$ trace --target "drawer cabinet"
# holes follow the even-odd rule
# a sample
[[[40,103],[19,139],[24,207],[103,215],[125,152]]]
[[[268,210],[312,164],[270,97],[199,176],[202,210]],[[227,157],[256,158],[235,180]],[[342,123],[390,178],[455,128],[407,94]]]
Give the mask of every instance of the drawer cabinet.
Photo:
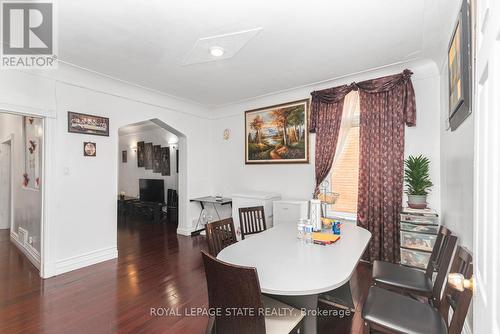
[[[400,231],[400,239],[401,247],[432,252],[433,247],[436,241],[437,236],[435,235],[420,233],[410,232],[404,231]]]
[[[420,268],[422,269],[426,269],[428,263],[431,255],[431,253],[414,250],[404,248],[400,248],[401,258],[401,264],[403,265]]]
[[[400,216],[400,244],[401,264],[421,269],[426,269],[434,246],[436,241],[439,230],[439,219],[437,214],[434,210],[428,209],[420,210],[408,209],[404,209]]]
[[[421,225],[404,222],[401,222],[401,230],[404,231],[421,233],[432,234],[437,234],[439,229],[439,225]]]
[[[406,214],[404,213],[400,215],[400,221],[414,224],[431,225],[438,225],[438,217],[436,216],[422,216],[410,214]]]

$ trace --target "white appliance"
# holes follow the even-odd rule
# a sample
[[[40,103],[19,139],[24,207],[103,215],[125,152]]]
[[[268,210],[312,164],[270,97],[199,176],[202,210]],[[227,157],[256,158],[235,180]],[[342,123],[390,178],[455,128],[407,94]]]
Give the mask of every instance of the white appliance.
[[[309,208],[307,200],[280,200],[273,203],[273,217],[274,225],[283,224],[287,224],[291,223],[296,224],[298,223],[299,219],[305,219],[309,217]]]
[[[263,206],[266,222],[266,227],[270,229],[273,225],[273,202],[281,199],[281,195],[277,193],[253,192],[242,192],[238,193],[232,194],[232,217],[237,231],[240,231],[239,213],[238,209],[240,208],[258,206]]]

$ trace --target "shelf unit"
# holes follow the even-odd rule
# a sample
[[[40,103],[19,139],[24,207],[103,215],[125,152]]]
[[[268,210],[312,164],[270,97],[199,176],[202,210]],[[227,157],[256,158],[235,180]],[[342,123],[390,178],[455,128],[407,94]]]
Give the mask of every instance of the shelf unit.
[[[400,216],[400,241],[401,263],[403,265],[420,269],[426,268],[436,240],[439,227],[439,219],[438,215],[434,210],[428,209],[420,210],[405,208]]]

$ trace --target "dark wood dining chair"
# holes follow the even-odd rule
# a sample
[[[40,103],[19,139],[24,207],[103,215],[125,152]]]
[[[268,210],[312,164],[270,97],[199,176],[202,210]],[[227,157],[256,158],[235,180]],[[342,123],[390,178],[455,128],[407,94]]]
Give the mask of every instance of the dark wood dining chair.
[[[235,230],[234,225],[232,218],[228,218],[226,219],[209,223],[205,225],[206,231],[206,237],[210,254],[216,256],[221,250],[230,245],[237,242]]]
[[[439,303],[442,290],[446,277],[449,266],[451,262],[457,241],[457,237],[452,235],[450,230],[443,226],[441,226],[425,272],[405,266],[381,261],[374,261],[372,275],[373,284],[393,291],[412,296],[419,296],[424,297],[435,306],[437,307]],[[433,275],[436,270],[438,274],[433,282]]]
[[[372,330],[383,333],[442,334],[460,334],[468,311],[472,296],[472,291],[467,289],[459,291],[447,284],[441,299],[439,308],[415,300],[406,296],[375,286],[371,287],[363,307],[362,316],[364,320],[364,333],[368,333]],[[459,246],[456,251],[450,272],[463,274],[466,279],[471,279],[473,267],[471,254]],[[451,321],[447,321],[450,308],[454,309]]]
[[[210,318],[207,326],[206,333],[227,334],[237,333],[242,334],[253,334],[298,333],[302,328],[302,321],[303,315],[301,311],[271,298],[261,295],[260,285],[256,268],[233,265],[219,260],[202,250],[203,261],[206,275],[209,304],[209,308],[220,312]],[[272,315],[273,311],[281,310],[287,310],[286,314],[280,316]],[[246,314],[238,314],[234,312],[244,310]]]
[[[266,226],[265,215],[263,206],[254,206],[256,207],[239,208],[240,227],[242,239],[245,239],[245,235],[246,236],[254,234],[259,233],[266,230]]]

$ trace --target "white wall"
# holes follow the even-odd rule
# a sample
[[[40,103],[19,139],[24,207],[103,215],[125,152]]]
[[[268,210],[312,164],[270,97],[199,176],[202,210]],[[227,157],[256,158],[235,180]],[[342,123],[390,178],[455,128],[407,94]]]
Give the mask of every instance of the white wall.
[[[24,169],[24,147],[23,124],[23,116],[1,113],[0,109],[0,140],[6,139],[9,136],[13,136],[11,143],[13,150],[12,162],[13,166],[11,173],[13,179],[12,188],[13,192],[14,218],[11,233],[13,232],[16,238],[19,227],[25,229],[28,233],[28,239],[32,237],[32,242],[29,246],[22,243],[17,245],[25,251],[28,246],[30,251],[36,253],[35,257],[39,257],[41,246],[40,242],[41,228],[42,200],[42,195],[43,189],[36,190],[24,188],[22,184]],[[42,143],[44,141],[40,140],[38,149],[43,150]],[[34,264],[39,267],[39,262]]]
[[[452,230],[459,238],[459,243],[471,250],[473,249],[473,201],[474,145],[474,112],[453,132],[449,129],[448,118],[448,76],[447,67],[444,65],[441,75],[441,102],[442,114],[440,127],[441,145],[441,171],[442,177],[441,181],[442,195],[442,222]]]
[[[118,165],[119,161],[118,128],[150,119],[159,119],[182,133],[180,146],[185,145],[181,155],[181,169],[186,173],[180,176],[179,209],[179,232],[188,234],[192,227],[192,218],[198,216],[199,207],[189,202],[190,198],[212,193],[211,182],[211,151],[208,146],[210,137],[209,121],[205,109],[195,104],[173,98],[169,96],[123,83],[60,64],[59,70],[50,71],[4,71],[0,77],[0,108],[46,116],[46,189],[44,193],[45,206],[43,233],[47,248],[42,247],[42,257],[44,261],[43,276],[47,277],[101,261],[117,257],[116,203],[118,184]],[[105,137],[67,133],[67,111],[95,114],[110,117],[110,137]],[[84,140],[97,142],[97,158],[87,158],[83,156],[82,147]]]
[[[178,190],[178,175],[176,171],[176,145],[169,144],[173,139],[176,143],[178,140],[177,136],[163,129],[160,128],[131,134],[121,135],[119,137],[119,171],[118,192],[124,191],[127,196],[139,197],[139,179],[143,178],[150,179],[164,179],[165,199],[166,201],[168,189]],[[143,167],[137,167],[137,151],[130,148],[135,147],[138,141],[152,142],[155,145],[160,145],[163,147],[169,147],[170,157],[170,176],[162,176],[161,173],[155,173],[151,170],[147,170]],[[127,152],[127,162],[123,164],[121,153],[126,150]]]
[[[406,128],[405,149],[405,155],[414,154],[423,154],[431,159],[431,178],[435,185],[428,199],[431,207],[440,210],[440,114],[440,77],[434,62],[428,61],[395,66],[346,77],[316,85],[270,95],[238,104],[229,105],[215,110],[215,116],[213,134],[214,149],[215,155],[216,191],[228,195],[234,192],[246,190],[280,192],[285,199],[307,199],[311,198],[314,186],[314,149],[315,137],[311,134],[310,141],[310,164],[267,165],[245,165],[244,154],[244,111],[300,99],[309,98],[312,91],[396,73],[400,72],[405,68],[411,69],[414,73],[412,79],[416,95],[417,111],[417,126],[413,128]],[[223,140],[223,131],[227,128],[231,130],[231,138],[227,141]]]

